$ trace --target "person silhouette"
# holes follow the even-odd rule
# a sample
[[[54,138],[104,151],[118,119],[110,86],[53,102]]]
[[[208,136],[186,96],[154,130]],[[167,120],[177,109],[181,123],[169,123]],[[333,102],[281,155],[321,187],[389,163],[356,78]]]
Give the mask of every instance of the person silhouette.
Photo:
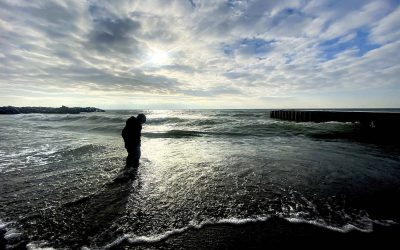
[[[139,161],[141,154],[141,134],[142,126],[146,121],[146,116],[142,113],[137,115],[137,117],[132,116],[126,121],[126,125],[123,129],[121,134],[124,140],[126,150],[127,150],[128,154],[126,162],[126,166],[139,166]]]

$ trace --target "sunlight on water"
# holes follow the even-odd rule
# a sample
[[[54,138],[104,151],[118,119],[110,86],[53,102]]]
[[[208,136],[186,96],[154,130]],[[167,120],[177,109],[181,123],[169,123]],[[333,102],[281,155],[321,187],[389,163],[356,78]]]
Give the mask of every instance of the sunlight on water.
[[[374,221],[399,220],[396,209],[381,210],[390,204],[400,185],[400,174],[399,170],[400,154],[397,147],[383,147],[334,136],[353,130],[352,124],[329,123],[319,124],[287,122],[269,119],[268,111],[261,110],[247,111],[202,110],[192,111],[173,111],[113,111],[73,115],[26,115],[6,116],[1,120],[0,163],[0,205],[4,208],[0,212],[0,221],[13,222],[12,228],[39,241],[49,242],[50,246],[62,246],[66,243],[76,247],[84,245],[103,246],[126,235],[145,238],[160,237],[166,233],[192,226],[228,220],[264,220],[273,216],[308,222],[339,230],[350,228],[370,231]],[[141,165],[136,173],[124,168],[126,154],[120,134],[127,118],[140,112],[145,112],[149,121],[143,126]],[[330,134],[332,139],[319,139],[313,135]],[[84,240],[89,236],[93,239],[89,243]]]

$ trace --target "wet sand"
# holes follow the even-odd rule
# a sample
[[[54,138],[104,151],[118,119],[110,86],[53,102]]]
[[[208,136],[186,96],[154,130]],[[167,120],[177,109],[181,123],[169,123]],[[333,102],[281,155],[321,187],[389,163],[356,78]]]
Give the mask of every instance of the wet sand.
[[[128,249],[276,249],[284,247],[304,247],[304,249],[319,249],[353,247],[361,248],[360,247],[385,249],[397,243],[397,239],[400,235],[400,225],[383,226],[379,225],[374,225],[373,232],[369,233],[362,232],[355,230],[345,233],[332,230],[318,226],[306,223],[294,223],[278,218],[272,218],[264,222],[251,222],[239,225],[229,224],[207,225],[199,229],[189,229],[183,232],[174,234],[160,241],[151,243],[142,242],[136,243],[129,243],[127,239],[113,248],[117,249],[121,248]]]

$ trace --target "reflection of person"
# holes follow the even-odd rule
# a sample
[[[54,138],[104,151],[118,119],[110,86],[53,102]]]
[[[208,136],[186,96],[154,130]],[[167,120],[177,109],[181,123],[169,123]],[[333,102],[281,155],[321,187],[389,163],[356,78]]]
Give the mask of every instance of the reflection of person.
[[[125,144],[125,147],[128,153],[127,161],[127,165],[138,165],[141,154],[140,145],[141,147],[141,136],[142,124],[146,122],[146,117],[144,114],[140,114],[136,117],[132,116],[126,122],[126,124],[122,131],[122,136],[124,140]]]

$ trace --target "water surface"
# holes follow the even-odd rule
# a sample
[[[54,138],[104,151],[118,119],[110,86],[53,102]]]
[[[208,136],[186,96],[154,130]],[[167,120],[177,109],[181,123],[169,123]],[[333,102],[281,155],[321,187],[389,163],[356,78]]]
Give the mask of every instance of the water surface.
[[[269,119],[269,110],[230,110],[114,111],[103,113],[83,113],[78,115],[40,114],[4,115],[0,117],[0,226],[6,229],[6,239],[9,246],[28,243],[32,246],[46,246],[74,248],[84,246],[97,248],[116,245],[121,239],[154,241],[190,227],[229,221],[235,223],[266,219],[276,216],[292,221],[301,221],[344,232],[351,230],[372,231],[374,224],[389,225],[399,222],[397,199],[400,193],[400,150],[398,145],[372,143],[342,136],[353,133],[354,124],[332,122],[324,123],[299,123]],[[143,126],[141,166],[136,170],[124,168],[126,154],[120,134],[127,117],[144,111],[148,122]]]

